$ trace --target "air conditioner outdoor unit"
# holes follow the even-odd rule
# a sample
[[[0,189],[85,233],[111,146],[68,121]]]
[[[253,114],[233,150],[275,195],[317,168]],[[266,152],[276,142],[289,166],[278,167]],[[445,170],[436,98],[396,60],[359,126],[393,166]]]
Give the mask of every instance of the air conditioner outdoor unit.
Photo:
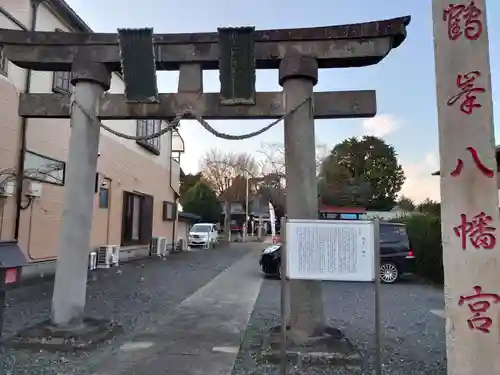
[[[158,242],[159,256],[167,256],[168,252],[167,251],[167,239],[164,237],[158,237]]]
[[[26,180],[25,184],[26,188],[26,190],[25,195],[26,195],[33,198],[37,198],[41,197],[42,193],[42,185],[39,181]]]
[[[150,249],[150,254],[151,256],[156,255],[160,255],[158,254],[159,248],[159,238],[157,237],[153,237],[151,238]]]
[[[112,245],[113,248],[112,253],[112,264],[113,266],[117,266],[119,265],[120,253],[121,246],[119,245]]]
[[[89,270],[93,270],[97,269],[97,253],[96,251],[92,251],[89,255]]]
[[[106,245],[104,246],[100,246],[97,251],[97,268],[109,268],[113,266],[118,266],[119,262],[119,257],[120,245]]]
[[[151,242],[150,249],[150,253],[151,255],[162,256],[166,256],[167,254],[167,239],[164,237],[152,237]]]
[[[13,195],[15,191],[15,184],[12,182],[4,182],[0,183],[0,197],[9,197]]]

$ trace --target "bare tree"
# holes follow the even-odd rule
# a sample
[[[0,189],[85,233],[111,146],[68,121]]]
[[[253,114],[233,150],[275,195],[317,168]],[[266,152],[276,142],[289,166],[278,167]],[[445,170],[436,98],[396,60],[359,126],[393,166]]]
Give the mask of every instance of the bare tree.
[[[267,174],[273,173],[281,176],[285,176],[285,161],[284,144],[280,143],[262,143],[260,148],[257,152],[263,156],[262,165],[263,171]]]
[[[220,199],[224,201],[225,212],[224,219],[224,231],[229,235],[229,202],[236,201],[240,201],[245,198],[246,190],[246,177],[252,177],[259,174],[259,167],[252,155],[245,153],[239,153],[225,152],[215,149],[211,149],[205,154],[200,163],[200,168],[203,178],[212,188]]]
[[[240,153],[224,152],[217,149],[211,149],[205,154],[200,163],[200,168],[203,178],[212,188],[218,196],[230,189],[237,177],[244,178],[248,175],[252,177],[259,174],[259,166],[252,155],[245,153]]]
[[[281,176],[285,176],[285,148],[283,143],[263,143],[257,152],[263,156],[262,166],[264,173],[276,173]],[[319,173],[322,162],[329,155],[329,149],[326,144],[317,142],[316,147],[316,160],[317,172]]]

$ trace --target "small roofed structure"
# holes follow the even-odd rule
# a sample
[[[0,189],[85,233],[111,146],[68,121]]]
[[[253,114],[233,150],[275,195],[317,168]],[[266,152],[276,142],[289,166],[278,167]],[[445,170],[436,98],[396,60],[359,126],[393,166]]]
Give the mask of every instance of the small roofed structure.
[[[319,210],[319,216],[321,219],[334,220],[357,220],[361,219],[361,216],[367,212],[366,208],[362,207],[343,207],[324,205],[320,205]]]
[[[191,213],[182,211],[181,208],[178,213],[178,220],[176,232],[176,246],[180,247],[179,251],[188,250],[188,238],[189,232],[192,226],[197,222],[201,221],[201,216]]]

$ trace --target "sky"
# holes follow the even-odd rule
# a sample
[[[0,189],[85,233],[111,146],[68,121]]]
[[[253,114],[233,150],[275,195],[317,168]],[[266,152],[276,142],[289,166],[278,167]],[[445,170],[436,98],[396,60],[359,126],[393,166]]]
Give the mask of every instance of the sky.
[[[439,161],[431,7],[431,0],[310,0],[306,2],[295,0],[255,0],[251,1],[207,0],[174,1],[170,0],[66,0],[95,32],[116,32],[117,28],[154,27],[154,33],[215,32],[217,27],[254,26],[259,29],[294,28],[322,26],[372,21],[410,15],[412,19],[406,41],[377,65],[361,68],[320,70],[316,91],[358,90],[372,89],[377,91],[377,116],[371,119],[329,120],[315,120],[316,139],[330,148],[350,136],[375,135],[381,137],[395,148],[407,178],[401,193],[419,202],[426,198],[440,200],[439,178],[430,175],[439,168]],[[200,158],[211,148],[235,152],[247,152],[259,157],[262,143],[283,142],[283,123],[279,124],[264,134],[249,140],[231,141],[220,139],[210,134],[194,121],[183,121],[179,130],[185,142],[185,151],[180,163],[187,174],[198,171]],[[500,0],[487,0],[488,21],[495,119],[500,119]],[[226,121],[210,121],[218,131],[234,134],[244,134],[265,126],[269,121]],[[257,71],[257,91],[281,91],[277,71]],[[174,72],[158,72],[159,92],[176,92],[178,74]],[[204,92],[218,92],[220,87],[217,71],[204,72]],[[497,128],[494,134],[497,140],[500,135]]]

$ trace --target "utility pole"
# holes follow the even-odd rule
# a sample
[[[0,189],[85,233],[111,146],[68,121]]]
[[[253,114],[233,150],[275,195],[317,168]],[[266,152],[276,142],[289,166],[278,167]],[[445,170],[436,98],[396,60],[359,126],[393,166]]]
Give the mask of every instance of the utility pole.
[[[250,177],[248,171],[246,173],[246,183],[245,202],[245,219],[244,238],[244,242],[248,242],[248,228],[249,208],[249,179]]]
[[[282,61],[279,68],[279,82],[283,89],[284,100],[287,111],[292,109],[305,100],[309,101],[286,118],[284,126],[286,183],[286,205],[287,219],[318,219],[318,206],[315,151],[315,135],[313,109],[313,87],[318,81],[318,64],[316,59],[312,57],[299,55],[288,55]],[[306,341],[310,337],[321,335],[325,324],[324,319],[321,281],[304,281],[290,280],[291,338],[296,342]]]
[[[94,187],[97,163],[100,133],[100,125],[83,113],[82,109],[75,106],[71,113],[71,130],[66,175],[66,185],[65,190],[66,196],[64,210],[62,215],[60,240],[52,303],[52,323],[58,326],[73,326],[81,324],[83,317],[86,299],[86,292],[90,238],[94,200]],[[99,100],[104,91],[109,89],[110,85],[111,74],[103,64],[80,61],[76,61],[72,71],[72,83],[75,87],[74,98],[89,114],[96,114]]]

